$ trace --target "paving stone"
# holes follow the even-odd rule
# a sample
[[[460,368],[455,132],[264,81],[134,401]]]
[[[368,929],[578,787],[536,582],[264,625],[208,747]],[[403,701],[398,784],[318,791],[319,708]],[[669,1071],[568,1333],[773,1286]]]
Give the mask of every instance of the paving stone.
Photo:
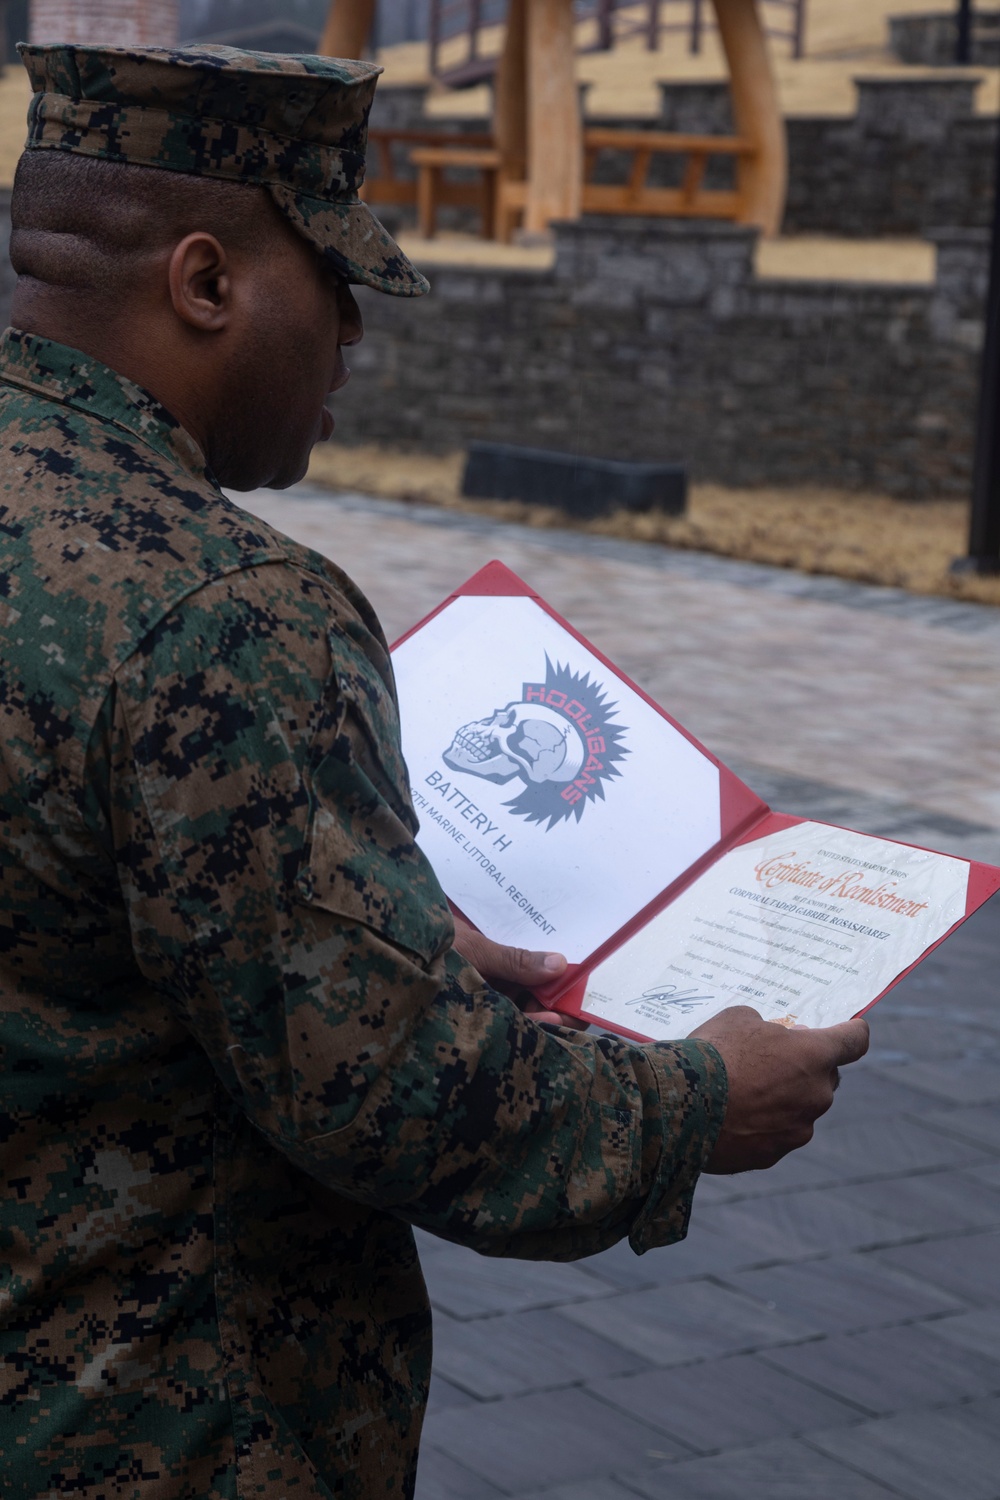
[[[958,1299],[876,1261],[868,1254],[854,1254],[822,1260],[743,1272],[725,1278],[730,1285],[816,1334],[838,1334],[904,1322],[964,1308]]]
[[[889,1414],[909,1407],[933,1405],[1000,1391],[1000,1361],[955,1346],[933,1336],[933,1323],[879,1329],[839,1336],[767,1352],[764,1357],[770,1363],[876,1415]]]
[[[655,1370],[621,1378],[592,1381],[589,1389],[603,1400],[661,1429],[696,1451],[707,1453],[859,1420],[857,1407],[818,1391],[763,1362],[759,1357],[750,1355],[718,1360],[678,1369]]]
[[[509,1493],[607,1476],[626,1469],[638,1471],[689,1451],[660,1431],[608,1407],[583,1390],[571,1389],[524,1396],[440,1412],[425,1423],[425,1441]]]
[[[859,1207],[884,1214],[897,1223],[931,1234],[968,1228],[983,1228],[1000,1225],[1000,1194],[963,1174],[938,1172],[868,1182],[840,1188],[839,1195]]]
[[[974,1146],[941,1135],[924,1115],[920,1124],[902,1117],[853,1121],[834,1124],[818,1135],[809,1149],[825,1163],[842,1168],[846,1175],[859,1178],[964,1166],[968,1163],[982,1160],[983,1152]]]
[[[1000,1159],[981,1163],[967,1169],[966,1175],[991,1187],[1000,1188]]]
[[[899,1068],[899,1079],[907,1088],[920,1091],[944,1101],[965,1106],[995,1104],[1000,1101],[1000,1056],[986,1058],[955,1057],[947,1062],[915,1062]]]
[[[976,1414],[968,1408],[902,1414],[834,1433],[813,1435],[808,1443],[915,1500],[997,1500],[1000,1490],[1000,1424],[995,1402],[990,1430],[976,1420]]]
[[[918,1117],[929,1106],[926,1097],[909,1083],[909,1068],[901,1064],[888,1070],[878,1066],[872,1052],[885,1051],[907,1052],[900,1045],[899,1034],[891,1029],[898,1019],[892,1008],[894,999],[891,995],[868,1015],[872,1033],[872,1051],[858,1063],[843,1070],[834,1108],[818,1122],[816,1141],[823,1141],[829,1129],[875,1118],[912,1113]],[[900,1024],[911,1027],[922,1026],[924,1021],[898,1018]],[[965,1035],[973,1039],[977,1033],[970,1027]],[[802,1155],[812,1155],[811,1147],[806,1147]]]
[[[608,1250],[586,1260],[586,1270],[617,1288],[634,1290],[721,1274],[754,1263],[756,1257],[734,1238],[706,1230],[696,1220],[683,1241],[636,1256],[624,1239]]]
[[[420,1450],[414,1500],[495,1500],[504,1493],[484,1478],[424,1441]]]
[[[576,1481],[567,1485],[560,1485],[540,1491],[536,1489],[523,1493],[515,1500],[636,1500],[636,1493],[634,1489],[628,1489],[615,1479],[601,1478],[590,1481]]]
[[[889,1244],[913,1237],[912,1229],[882,1214],[854,1205],[839,1186],[765,1197],[713,1208],[702,1216],[703,1225],[743,1246],[757,1262],[790,1260],[808,1256]]]
[[[731,1176],[702,1177],[696,1193],[694,1220],[699,1223],[702,1209],[713,1206],[712,1188],[715,1202],[730,1202],[778,1193],[792,1192],[835,1183],[843,1179],[844,1173],[837,1167],[832,1167],[815,1156],[809,1145],[799,1150],[790,1153],[769,1169],[739,1173]],[[706,1184],[712,1185],[707,1195],[704,1191]]]
[[[928,1125],[993,1152],[1000,1152],[1000,1107],[988,1104],[948,1110],[931,1111],[925,1118]]]
[[[648,1363],[640,1356],[549,1310],[514,1314],[491,1319],[486,1328],[478,1321],[458,1321],[439,1314],[434,1323],[434,1366],[452,1385],[483,1400],[582,1382],[600,1371],[609,1375],[646,1369]]]
[[[891,995],[888,1005],[882,1004],[870,1014],[873,1048],[893,1052],[910,1061],[893,1069],[890,1081],[904,1090],[919,1090],[916,1080],[923,1069],[928,1082],[934,1081],[934,1068],[944,1062],[953,1064],[982,1048],[984,1039],[981,1027],[957,1023],[948,1009],[936,1007],[916,1013],[910,1007],[893,1008]],[[859,1069],[880,1070],[877,1062],[871,1062],[871,1050]],[[846,1089],[853,1080],[854,1069],[847,1069],[843,1076],[841,1090]],[[936,1092],[934,1088],[923,1091]]]
[[[414,1227],[413,1231],[415,1243],[423,1265],[430,1255],[446,1253],[454,1248],[449,1241],[444,1240],[418,1227]]]
[[[437,1355],[437,1343],[443,1318],[439,1315],[434,1322],[435,1366],[432,1372],[428,1401],[428,1411],[444,1410],[451,1406],[469,1404],[476,1398],[453,1384],[440,1373]]]
[[[937,1319],[927,1325],[929,1330],[936,1336],[964,1348],[973,1350],[995,1359],[1000,1357],[1000,1310],[978,1309]]]
[[[1000,1397],[994,1396],[977,1399],[962,1406],[961,1411],[963,1418],[995,1438],[1000,1432]]]
[[[667,1465],[651,1474],[628,1474],[627,1486],[648,1500],[882,1500],[901,1494],[846,1468],[833,1456],[818,1453],[799,1440],[781,1439],[719,1455]],[[946,1491],[935,1498],[943,1500]]]
[[[876,1260],[905,1271],[936,1288],[945,1290],[973,1304],[1000,1303],[1000,1232],[993,1230],[968,1235],[954,1236],[895,1248],[877,1253]]]
[[[472,1251],[448,1245],[445,1250],[433,1253],[422,1264],[432,1305],[457,1318],[477,1318],[547,1306],[553,1306],[583,1298],[608,1296],[610,1289],[607,1284],[573,1265],[482,1257]]]
[[[652,1364],[665,1366],[753,1350],[805,1337],[810,1330],[729,1288],[708,1282],[695,1281],[679,1285],[631,1293],[599,1301],[585,1302],[562,1308],[562,1315],[647,1358]]]

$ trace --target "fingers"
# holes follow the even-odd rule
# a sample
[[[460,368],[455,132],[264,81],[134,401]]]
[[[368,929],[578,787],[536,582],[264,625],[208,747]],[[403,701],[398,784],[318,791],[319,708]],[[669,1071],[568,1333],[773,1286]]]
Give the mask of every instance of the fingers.
[[[556,1025],[578,1031],[587,1030],[589,1023],[581,1017],[569,1015],[547,1010],[543,1007],[542,1003],[535,999],[528,999],[519,1007],[534,1021],[540,1024]]]

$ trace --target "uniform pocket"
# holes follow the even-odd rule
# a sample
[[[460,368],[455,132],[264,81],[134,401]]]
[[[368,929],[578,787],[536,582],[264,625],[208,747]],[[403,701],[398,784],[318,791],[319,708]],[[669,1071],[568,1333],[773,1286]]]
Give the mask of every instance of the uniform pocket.
[[[308,775],[311,806],[305,860],[297,882],[300,899],[356,924],[361,923],[392,945],[404,948],[428,964],[451,945],[454,929],[446,898],[424,853],[417,847],[411,830],[375,784],[350,751],[350,736],[341,735],[332,751],[312,767]]]

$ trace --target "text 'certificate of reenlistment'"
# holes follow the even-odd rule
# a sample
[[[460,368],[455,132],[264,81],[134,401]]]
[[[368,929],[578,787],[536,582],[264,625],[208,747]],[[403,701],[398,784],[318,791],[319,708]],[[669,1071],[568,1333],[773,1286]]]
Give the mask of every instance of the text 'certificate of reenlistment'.
[[[732,848],[590,974],[582,1007],[593,1018],[654,1040],[678,1038],[729,1005],[747,1004],[767,1019],[790,1025],[825,1026],[848,1019],[866,1007],[966,915],[969,864],[964,860],[817,823],[805,822]]]
[[[419,839],[448,896],[468,919],[497,942],[562,951],[571,962],[581,962],[720,841],[720,779],[717,765],[546,609],[529,596],[457,596],[393,651],[404,747],[414,805],[421,823]]]

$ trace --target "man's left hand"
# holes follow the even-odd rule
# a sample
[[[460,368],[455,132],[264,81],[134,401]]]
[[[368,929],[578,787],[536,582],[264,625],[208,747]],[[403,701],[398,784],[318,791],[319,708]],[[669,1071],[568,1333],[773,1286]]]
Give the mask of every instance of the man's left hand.
[[[553,981],[565,972],[567,965],[566,957],[557,953],[535,952],[494,943],[456,916],[454,948],[491,984],[512,999],[519,1008],[538,1022],[558,1025],[578,1030],[586,1029],[587,1021],[548,1010],[530,991],[535,987]]]

